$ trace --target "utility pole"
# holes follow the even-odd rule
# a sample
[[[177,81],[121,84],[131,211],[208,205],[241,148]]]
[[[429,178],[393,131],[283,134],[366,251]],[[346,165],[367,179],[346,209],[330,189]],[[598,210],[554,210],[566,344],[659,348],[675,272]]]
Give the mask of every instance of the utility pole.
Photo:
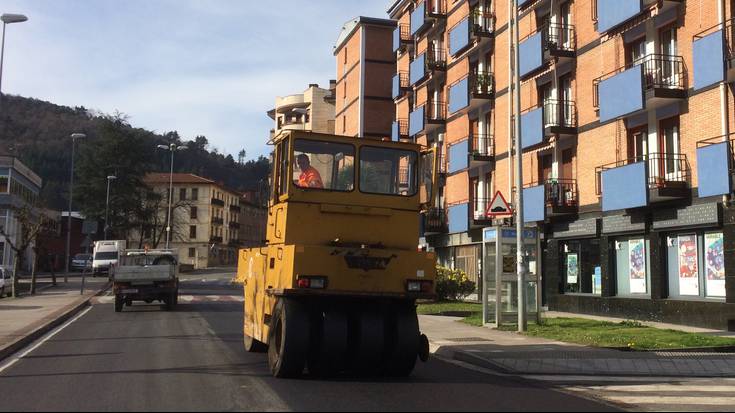
[[[517,253],[517,275],[518,307],[518,332],[525,332],[527,329],[526,310],[527,305],[526,300],[526,288],[524,242],[523,190],[522,192],[523,180],[521,137],[520,112],[520,80],[519,65],[520,61],[519,54],[518,5],[518,0],[513,0],[513,14],[512,31],[514,74],[513,76],[515,104],[513,109],[514,117],[515,150],[516,158],[515,166],[516,172],[516,201],[514,206],[516,213],[516,227],[517,237],[516,241]]]

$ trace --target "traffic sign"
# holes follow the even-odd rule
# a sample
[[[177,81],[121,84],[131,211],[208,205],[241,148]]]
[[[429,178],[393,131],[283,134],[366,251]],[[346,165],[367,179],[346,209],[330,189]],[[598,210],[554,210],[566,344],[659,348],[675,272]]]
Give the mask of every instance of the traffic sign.
[[[512,217],[513,213],[511,208],[505,199],[500,191],[496,191],[495,195],[486,210],[486,216],[495,218],[508,217]]]

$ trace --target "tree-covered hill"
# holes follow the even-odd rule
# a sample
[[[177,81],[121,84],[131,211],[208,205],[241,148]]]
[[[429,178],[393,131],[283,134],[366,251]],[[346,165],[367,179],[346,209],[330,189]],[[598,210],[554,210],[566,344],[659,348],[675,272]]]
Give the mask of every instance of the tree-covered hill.
[[[109,124],[109,118],[120,118],[119,113],[112,116],[92,111],[82,107],[71,108],[35,99],[4,95],[0,107],[0,153],[17,156],[28,166],[42,177],[44,182],[42,197],[49,207],[63,210],[68,200],[67,196],[71,155],[71,133],[80,132],[87,134],[87,139],[77,141],[77,154],[95,151],[95,140],[100,138],[102,128]],[[168,172],[170,159],[168,152],[155,149],[158,144],[174,143],[187,145],[189,150],[176,153],[175,172],[193,173],[221,183],[230,188],[242,191],[255,190],[267,179],[268,161],[265,157],[244,162],[245,148],[234,148],[241,152],[237,161],[230,155],[222,154],[210,149],[207,138],[201,135],[191,140],[182,139],[177,132],[158,134],[123,123],[117,122],[121,134],[133,133],[148,142],[142,146],[150,148],[150,154],[140,154],[145,161],[145,170],[149,172]],[[135,150],[141,150],[139,145]]]

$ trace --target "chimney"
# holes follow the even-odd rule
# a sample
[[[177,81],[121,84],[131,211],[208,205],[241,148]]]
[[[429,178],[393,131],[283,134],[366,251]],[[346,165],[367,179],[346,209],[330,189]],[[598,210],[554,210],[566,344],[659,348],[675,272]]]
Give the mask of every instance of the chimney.
[[[314,83],[310,84],[309,83],[309,88],[318,88],[319,86],[318,84]]]

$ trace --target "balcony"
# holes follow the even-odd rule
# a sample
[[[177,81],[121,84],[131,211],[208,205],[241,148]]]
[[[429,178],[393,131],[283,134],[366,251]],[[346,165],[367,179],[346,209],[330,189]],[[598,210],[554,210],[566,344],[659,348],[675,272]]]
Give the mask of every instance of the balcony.
[[[574,27],[570,25],[554,24],[550,24],[540,28],[538,32],[527,37],[521,41],[519,47],[520,57],[520,77],[526,77],[536,72],[545,67],[547,63],[553,60],[560,63],[576,58],[576,39]]]
[[[493,135],[487,134],[472,134],[470,137],[471,146],[469,149],[470,158],[469,163],[471,168],[480,166],[488,162],[492,162],[494,158],[494,139]]]
[[[242,245],[243,244],[241,240],[237,239],[233,239],[228,242],[228,246],[233,247],[238,247]]]
[[[651,6],[655,4],[658,6],[657,15],[660,15],[683,3],[684,0],[594,0],[592,3],[592,17],[596,24],[596,30],[600,33],[604,33],[621,25],[631,20],[644,12]]]
[[[419,34],[429,27],[436,20],[446,18],[447,11],[446,2],[445,0],[425,0],[417,5],[411,13],[410,17],[411,25],[411,35],[415,36]]]
[[[229,210],[232,214],[233,213],[239,214],[241,211],[241,207],[237,205],[232,204],[229,206]]]
[[[467,50],[490,39],[494,36],[494,16],[492,13],[482,12],[475,8],[467,17],[461,20],[449,30],[449,53],[455,57]]]
[[[392,89],[392,95],[394,100],[401,98],[408,92],[412,90],[411,87],[409,72],[402,71],[393,76]]]
[[[448,146],[448,153],[447,170],[448,174],[451,174],[465,170],[469,167],[469,140],[465,139],[457,142],[455,142]]]
[[[440,152],[437,157],[438,161],[438,165],[437,170],[439,175],[442,176],[446,175],[448,171],[448,162],[447,158],[445,154]]]
[[[521,145],[524,150],[537,146],[548,141],[548,138],[555,136],[560,138],[576,136],[577,132],[577,121],[576,106],[574,101],[568,101],[549,99],[540,107],[524,111],[521,115]]]
[[[224,223],[224,222],[223,218],[220,218],[216,217],[211,219],[212,223],[216,225],[223,225]]]
[[[473,198],[472,213],[470,217],[470,221],[469,228],[482,228],[493,225],[493,218],[489,214],[488,208],[493,199],[491,198],[480,197],[482,198]]]
[[[426,53],[416,56],[409,66],[409,82],[411,86],[415,85],[421,82],[427,78],[429,73],[427,69],[426,58]]]
[[[454,114],[460,112],[464,113],[478,108],[490,102],[494,95],[494,78],[492,73],[473,71],[469,76],[456,82],[449,87],[449,113]]]
[[[417,108],[409,114],[409,137],[414,137],[421,133],[427,134],[445,126],[447,113],[447,106],[445,102],[439,101],[432,101],[430,100],[424,105]]]
[[[219,244],[223,242],[223,238],[219,236],[215,236],[211,237],[209,242],[215,244]]]
[[[240,224],[236,222],[230,222],[228,225],[230,229],[240,229]]]
[[[470,204],[465,201],[465,202],[449,206],[447,210],[448,222],[448,232],[453,233],[466,232],[469,228],[469,209]]]
[[[423,216],[423,226],[425,235],[430,235],[446,233],[448,232],[448,219],[446,210],[441,208],[431,208]]]
[[[523,188],[524,203],[523,207],[524,211],[524,221],[527,223],[532,222],[545,221],[548,217],[575,214],[578,212],[578,196],[577,183],[575,179],[563,179],[550,179],[541,183],[534,183],[527,185]]]
[[[444,126],[446,122],[447,112],[447,103],[440,101],[431,101],[427,101],[425,115],[426,113],[426,120],[425,118],[426,125]],[[436,128],[430,128],[427,126],[427,133]]]
[[[214,198],[212,198],[211,201],[211,205],[220,206],[218,207],[223,207],[225,206],[225,202],[222,200]]]
[[[626,117],[643,110],[655,109],[687,98],[687,74],[682,56],[651,54],[631,64],[593,80],[594,85],[593,106],[599,110],[600,122]]]
[[[409,132],[409,121],[406,119],[400,119],[392,122],[391,137],[392,141],[399,141],[405,139],[410,139]]]
[[[735,26],[735,19],[727,21],[724,25],[716,25],[695,35],[693,39],[693,89],[698,90],[724,81],[735,82],[735,45],[733,37]]]
[[[734,153],[735,134],[730,134],[732,135],[716,137],[697,142],[698,196],[701,198],[711,196],[728,195],[732,193],[733,185],[735,178],[735,151]]]
[[[597,183],[596,188],[597,194],[602,196],[602,211],[608,211],[643,207],[655,202],[661,202],[689,198],[691,194],[690,186],[691,172],[686,155],[679,154],[652,153],[643,157],[633,158],[597,167],[596,172]]]
[[[409,46],[413,45],[413,37],[412,37],[409,24],[398,24],[394,30],[393,37],[393,52],[404,51]]]
[[[433,45],[430,45],[427,50],[426,57],[426,70],[433,72],[445,72],[447,69],[447,54],[446,49],[434,47]]]

